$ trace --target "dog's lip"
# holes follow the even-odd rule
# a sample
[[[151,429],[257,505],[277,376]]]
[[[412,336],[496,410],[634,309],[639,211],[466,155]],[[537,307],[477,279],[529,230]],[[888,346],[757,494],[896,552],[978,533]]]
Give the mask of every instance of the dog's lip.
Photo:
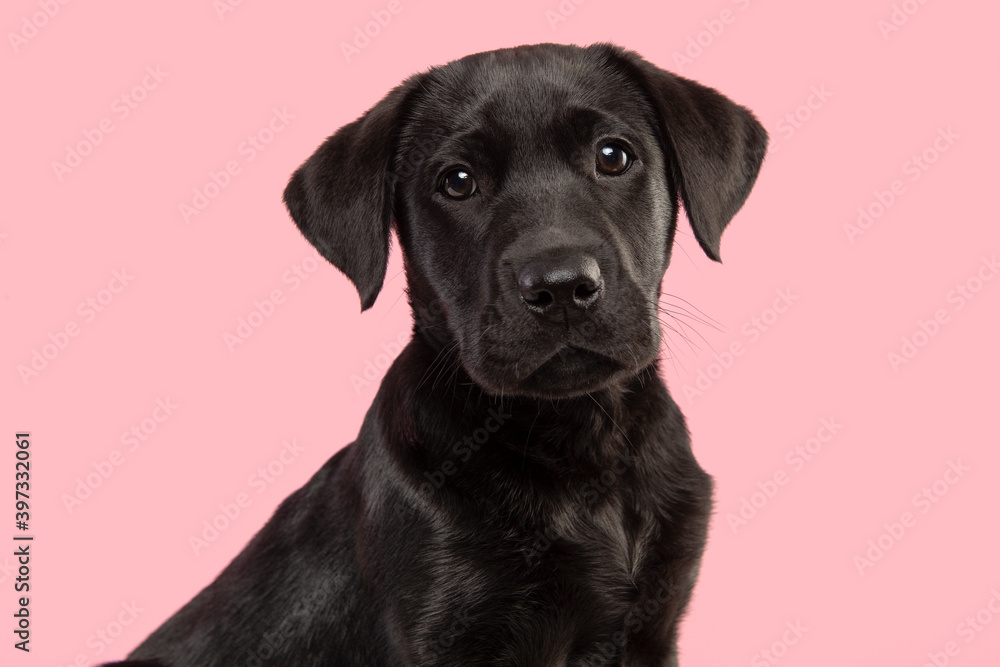
[[[605,354],[577,345],[563,344],[526,374],[515,380],[516,391],[525,391],[532,395],[552,397],[568,397],[592,391],[600,387],[626,369],[626,365]]]
[[[557,354],[561,354],[563,350],[568,350],[579,353],[580,352],[602,355],[598,352],[587,348],[583,346],[571,343],[563,343],[558,345],[552,355],[549,355],[549,359]]]
[[[620,366],[620,362],[600,352],[585,347],[570,343],[564,343],[555,347],[552,353],[544,357],[535,367],[518,379],[518,381],[524,381],[540,372],[544,371],[545,367],[555,362],[561,361],[567,364],[576,363],[589,363],[608,364]]]

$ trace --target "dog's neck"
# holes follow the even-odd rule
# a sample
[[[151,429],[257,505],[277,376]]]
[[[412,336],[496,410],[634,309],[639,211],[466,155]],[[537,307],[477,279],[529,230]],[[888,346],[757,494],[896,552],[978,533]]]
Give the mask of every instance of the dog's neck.
[[[562,512],[624,511],[624,507],[669,508],[663,490],[676,483],[693,460],[684,420],[653,365],[622,384],[579,397],[553,400],[488,395],[467,376],[456,359],[446,358],[419,335],[414,337],[389,369],[364,428],[379,428],[378,436],[361,440],[386,443],[389,458],[369,452],[370,474],[380,478],[387,461],[399,460],[399,468],[414,472],[406,481],[407,493],[433,501],[458,503],[495,518],[496,522],[551,521]],[[436,374],[441,363],[446,372]]]
[[[384,383],[385,399],[396,405],[411,406],[412,410],[398,412],[392,417],[409,439],[419,443],[431,458],[447,457],[457,443],[486,438],[494,445],[502,445],[528,460],[549,468],[605,468],[615,460],[636,455],[638,445],[633,432],[661,416],[665,418],[681,417],[668,395],[654,363],[623,381],[581,396],[553,399],[491,395],[477,385],[464,370],[458,357],[457,346],[444,344],[418,330],[394,366],[406,372],[389,372]],[[440,415],[448,415],[449,437],[441,441]]]

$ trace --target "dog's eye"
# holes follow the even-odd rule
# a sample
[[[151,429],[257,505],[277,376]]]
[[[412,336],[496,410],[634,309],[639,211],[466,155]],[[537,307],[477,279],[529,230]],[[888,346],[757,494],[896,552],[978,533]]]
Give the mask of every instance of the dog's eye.
[[[598,149],[597,156],[597,167],[600,172],[609,175],[619,175],[623,173],[628,169],[632,162],[632,157],[624,148],[617,144],[605,144]]]
[[[468,171],[463,168],[455,168],[446,173],[443,178],[441,184],[441,191],[450,198],[458,200],[466,199],[476,192],[477,186],[475,179]]]

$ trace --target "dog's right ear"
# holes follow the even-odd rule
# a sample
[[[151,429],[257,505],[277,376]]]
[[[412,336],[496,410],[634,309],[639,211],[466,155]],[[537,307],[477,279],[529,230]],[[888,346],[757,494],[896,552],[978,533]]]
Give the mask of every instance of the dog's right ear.
[[[284,201],[294,221],[304,236],[328,260],[352,281],[360,296],[362,311],[371,307],[383,285],[388,261],[390,232],[392,221],[393,180],[390,176],[400,122],[418,77],[413,77],[396,88],[362,116],[330,136],[292,176],[284,192]]]
[[[720,262],[720,239],[725,228],[743,204],[755,182],[766,152],[768,140],[767,132],[751,112],[711,88],[661,69],[641,58],[638,54],[606,43],[591,47],[618,63],[624,63],[646,92],[658,117],[662,133],[675,161],[680,195],[699,244],[710,258]]]

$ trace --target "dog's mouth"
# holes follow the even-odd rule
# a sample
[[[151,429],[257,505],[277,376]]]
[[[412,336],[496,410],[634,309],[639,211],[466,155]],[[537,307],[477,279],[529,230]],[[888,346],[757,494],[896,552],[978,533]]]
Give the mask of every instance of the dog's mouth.
[[[632,370],[627,365],[604,354],[573,344],[561,344],[548,356],[543,358],[535,365],[525,368],[522,361],[520,372],[507,377],[513,386],[507,386],[507,391],[512,390],[519,394],[543,398],[566,398],[584,394],[601,388]]]
[[[461,364],[472,380],[490,394],[553,399],[580,396],[624,382],[655,362],[660,348],[660,331],[655,318],[651,317],[642,300],[634,299],[610,309],[581,312],[566,328],[532,318],[519,318],[520,310],[509,313],[493,310],[475,326],[463,327],[458,333]]]
[[[573,344],[562,344],[546,359],[525,377],[520,380],[525,381],[537,375],[551,375],[555,374],[576,375],[595,368],[595,366],[620,367],[619,364],[604,354]]]

